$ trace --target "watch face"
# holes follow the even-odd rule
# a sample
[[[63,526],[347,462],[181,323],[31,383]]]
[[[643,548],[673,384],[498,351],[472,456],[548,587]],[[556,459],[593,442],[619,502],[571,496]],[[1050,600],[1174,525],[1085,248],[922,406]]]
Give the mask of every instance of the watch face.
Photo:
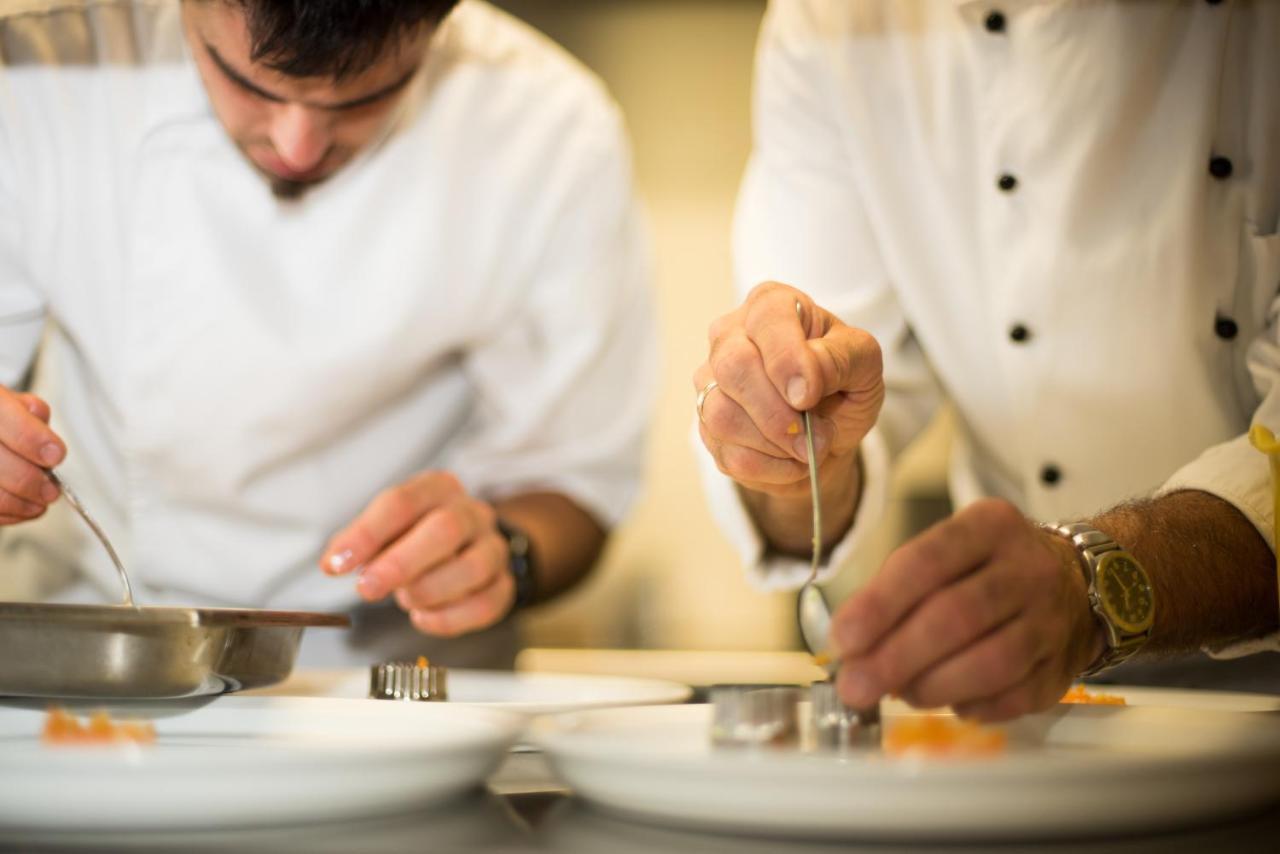
[[[1129,633],[1142,633],[1152,626],[1154,612],[1152,591],[1146,573],[1131,556],[1123,552],[1111,552],[1103,555],[1098,566],[1096,586],[1101,604],[1105,612],[1118,628]]]

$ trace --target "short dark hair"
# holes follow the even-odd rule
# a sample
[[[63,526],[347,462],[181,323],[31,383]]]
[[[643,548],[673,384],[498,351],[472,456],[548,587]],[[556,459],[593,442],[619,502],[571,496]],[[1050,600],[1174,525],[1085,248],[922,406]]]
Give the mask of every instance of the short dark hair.
[[[421,27],[439,25],[459,0],[224,0],[244,9],[251,43],[250,58],[286,75],[297,77],[328,77],[339,80],[356,75],[372,66],[387,48],[395,45],[397,40]]]

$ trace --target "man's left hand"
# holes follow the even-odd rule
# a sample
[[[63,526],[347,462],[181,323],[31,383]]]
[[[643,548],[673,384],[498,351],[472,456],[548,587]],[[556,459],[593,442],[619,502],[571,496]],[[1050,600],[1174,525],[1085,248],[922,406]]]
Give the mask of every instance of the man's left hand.
[[[885,695],[895,695],[918,707],[951,706],[959,715],[984,721],[1002,721],[1053,706],[1078,674],[1090,665],[1102,651],[1102,631],[1089,608],[1084,580],[1070,543],[1034,525],[1007,501],[987,500],[972,505],[916,537],[892,553],[874,579],[845,602],[833,618],[831,645],[840,658],[838,693],[849,707],[869,707]]]
[[[452,473],[435,471],[423,473],[378,495],[350,525],[331,540],[320,561],[323,571],[335,575],[359,570],[357,590],[364,599],[373,603],[392,593],[417,630],[433,636],[452,637],[491,626],[509,613],[515,598],[515,583],[508,569],[509,548],[496,526],[496,514],[492,505],[471,496]]]

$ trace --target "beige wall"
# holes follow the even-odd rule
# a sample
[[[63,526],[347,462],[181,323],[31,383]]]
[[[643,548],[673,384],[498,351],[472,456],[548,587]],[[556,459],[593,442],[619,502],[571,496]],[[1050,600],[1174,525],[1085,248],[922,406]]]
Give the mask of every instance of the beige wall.
[[[718,649],[779,649],[795,647],[791,596],[760,593],[747,585],[733,552],[715,529],[704,504],[690,443],[693,391],[690,375],[705,356],[707,324],[733,305],[730,280],[729,233],[734,195],[749,149],[749,95],[754,42],[765,3],[752,0],[595,0],[590,2],[507,0],[499,4],[549,33],[602,76],[626,113],[634,142],[638,184],[648,210],[654,241],[663,353],[661,396],[654,426],[645,494],[629,523],[617,534],[605,562],[585,588],[529,617],[527,638],[532,644]],[[846,591],[901,534],[908,503],[915,495],[937,495],[941,433],[902,472],[898,492],[902,497],[876,548],[869,550],[858,572],[834,586]]]

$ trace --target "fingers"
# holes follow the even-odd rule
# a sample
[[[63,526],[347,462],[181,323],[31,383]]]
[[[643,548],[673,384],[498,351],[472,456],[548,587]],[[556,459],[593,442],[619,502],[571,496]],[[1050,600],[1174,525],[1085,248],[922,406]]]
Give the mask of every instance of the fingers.
[[[376,601],[396,589],[410,584],[423,574],[433,570],[464,550],[483,532],[494,532],[494,514],[489,506],[465,496],[431,510],[398,539],[392,542],[367,564],[357,583],[357,590],[365,600]]]
[[[766,366],[761,353],[744,328],[736,327],[714,342],[708,360],[710,371],[719,384],[715,394],[704,403],[703,418],[708,418],[707,405],[718,406],[722,404],[716,397],[726,396],[748,413],[750,420],[766,441],[787,455],[800,459],[804,453],[800,433],[800,415],[781,395],[766,372]],[[785,321],[798,328],[797,321],[792,318]]]
[[[758,349],[764,371],[779,398],[794,409],[802,411],[812,407],[826,392],[816,354],[805,345],[809,337],[817,337],[824,331],[812,301],[800,291],[777,283],[766,283],[754,289],[746,300],[744,325],[745,333]],[[797,301],[802,308],[797,314]]]
[[[921,675],[897,694],[913,706],[928,708],[949,705],[958,706],[979,702],[1015,689],[1047,658],[1050,651],[1044,648],[1044,637],[1028,618],[1012,619],[962,652]]]
[[[955,704],[953,709],[959,716],[987,723],[997,723],[1012,720],[1027,714],[1048,709],[1055,705],[1068,687],[1070,680],[1061,678],[1054,660],[1050,659],[1038,663],[1025,678],[1008,689],[977,700]]]
[[[699,416],[700,425],[705,429],[704,442],[742,447],[774,459],[796,461],[795,441],[804,439],[798,429],[798,419],[793,424],[797,433],[787,435],[787,445],[780,446],[766,437],[743,406],[721,387],[717,387],[703,401]],[[694,375],[695,390],[700,391],[710,382],[713,374],[709,365],[704,363]]]
[[[406,611],[421,609],[438,609],[459,602],[491,585],[497,576],[506,572],[508,553],[505,542],[500,535],[495,533],[477,540],[452,559],[442,563],[396,591],[396,602]]]
[[[867,586],[850,597],[840,608],[833,619],[832,647],[844,657],[864,655],[923,601],[962,576],[971,572],[989,557],[1002,536],[1026,520],[1007,502],[988,501],[976,503],[931,528],[893,552],[880,571]]]
[[[348,528],[334,537],[321,560],[322,567],[331,574],[342,574],[362,567],[356,588],[361,597],[374,602],[393,592],[397,602],[420,631],[448,637],[492,625],[509,611],[516,592],[507,568],[508,554],[506,542],[496,529],[494,510],[488,503],[472,498],[451,474],[431,471],[379,495]]]
[[[31,395],[14,393],[5,389],[0,389],[0,445],[11,454],[35,467],[44,468],[53,467],[62,461],[66,451],[62,441],[47,423],[49,413],[47,404]]]
[[[451,637],[491,626],[503,617],[510,609],[515,597],[514,581],[509,573],[503,572],[498,574],[488,586],[465,598],[436,609],[416,609],[409,612],[410,621],[421,632],[434,636]]]
[[[1020,613],[1027,601],[1017,567],[1001,561],[996,561],[944,588],[928,598],[867,655],[846,656],[843,669],[847,671],[851,702],[863,706],[872,704],[885,694],[897,694],[911,701],[909,691],[935,664],[941,667],[966,666],[973,649],[987,642],[986,638]],[[954,701],[952,695],[934,691],[925,702],[948,703]],[[994,672],[987,677],[987,685],[1004,677]],[[1017,658],[1024,658],[1028,647],[1017,651]],[[937,683],[925,683],[925,688],[938,688]],[[1001,659],[1002,669],[1010,665]],[[1014,652],[1001,647],[999,652]],[[1014,676],[1021,678],[1025,669]]]
[[[50,410],[48,404],[34,395],[15,393],[0,386],[0,525],[11,525],[39,517],[61,493],[49,478],[46,469],[60,463],[65,455],[65,447],[59,437],[48,425]]]
[[[464,489],[455,477],[447,472],[427,472],[379,494],[349,526],[331,539],[320,561],[322,569],[329,574],[343,574],[363,567],[392,542],[405,532],[430,510],[464,494]]]

